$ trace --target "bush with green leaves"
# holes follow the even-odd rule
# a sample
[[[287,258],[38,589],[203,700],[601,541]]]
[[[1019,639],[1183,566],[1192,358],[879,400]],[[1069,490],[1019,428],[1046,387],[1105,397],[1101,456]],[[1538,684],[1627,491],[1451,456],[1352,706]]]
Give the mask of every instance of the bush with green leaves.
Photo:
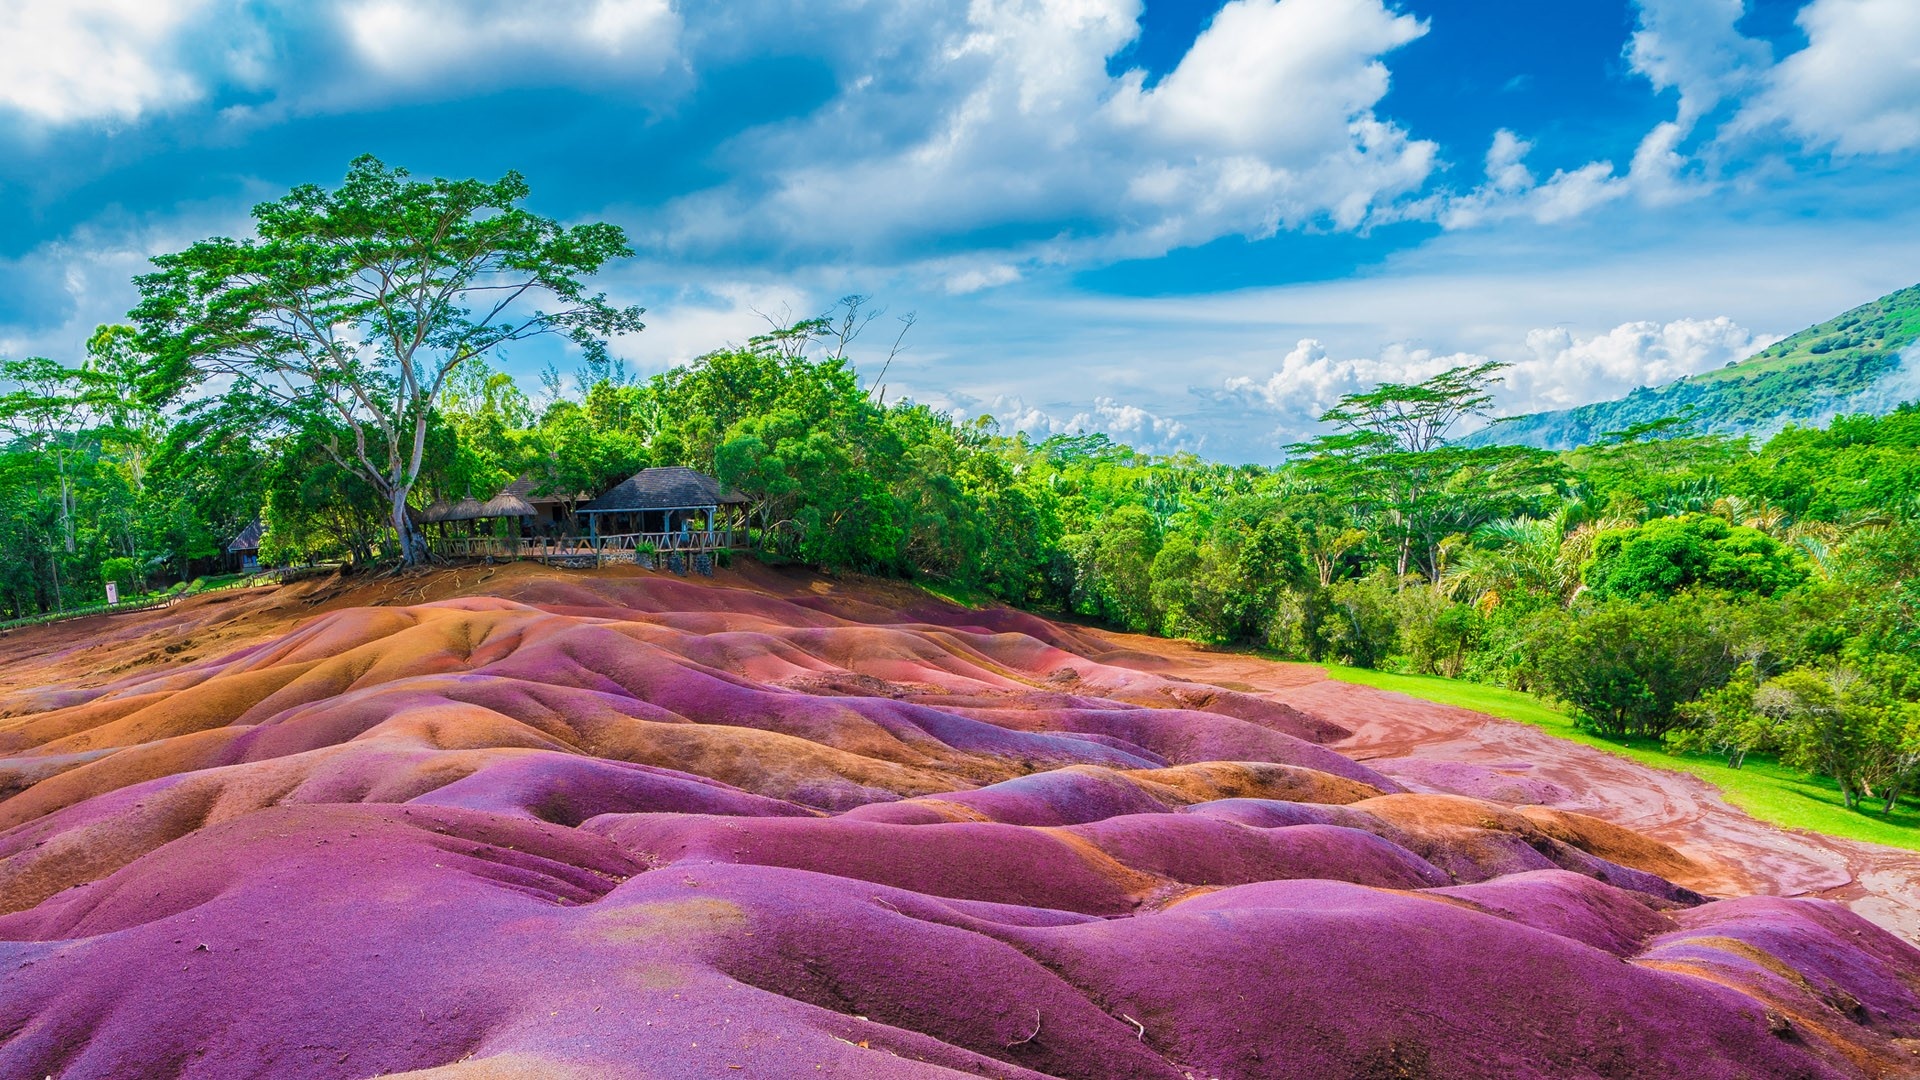
[[[1608,737],[1659,736],[1683,722],[1678,707],[1725,683],[1737,668],[1738,635],[1725,604],[1696,593],[1648,602],[1609,600],[1581,615],[1564,612],[1543,613],[1531,626],[1525,650],[1535,686],[1572,707],[1579,722],[1588,729]]]
[[[1770,597],[1804,583],[1810,575],[1806,558],[1758,529],[1730,523],[1707,514],[1691,513],[1679,517],[1657,518],[1632,527],[1603,532],[1594,542],[1593,554],[1583,568],[1584,584],[1598,597],[1659,597],[1698,587]]]
[[[1391,575],[1382,570],[1362,579],[1335,583],[1327,592],[1328,612],[1324,625],[1326,657],[1351,666],[1366,668],[1379,668],[1394,651],[1399,641],[1399,626],[1395,608],[1396,583]]]
[[[141,578],[140,565],[135,559],[127,557],[115,557],[104,560],[101,567],[102,582],[114,584],[125,590],[131,590],[137,587]]]
[[[1421,674],[1436,674],[1451,678],[1460,674],[1479,640],[1484,621],[1475,608],[1453,600],[1436,589],[1412,586],[1399,593],[1395,603],[1400,645],[1412,670]]]
[[[1799,668],[1767,682],[1754,691],[1753,710],[1773,721],[1784,764],[1828,775],[1839,786],[1844,804],[1854,808],[1864,798],[1878,798],[1887,812],[1920,777],[1920,704],[1894,698],[1887,687],[1849,667],[1835,666],[1824,669]]]
[[[1755,706],[1760,682],[1751,664],[1743,666],[1737,674],[1723,686],[1705,691],[1700,697],[1679,706],[1677,711],[1681,724],[1665,733],[1663,740],[1670,751],[1724,754],[1729,766],[1736,769],[1742,767],[1749,752],[1779,750],[1779,718]]]

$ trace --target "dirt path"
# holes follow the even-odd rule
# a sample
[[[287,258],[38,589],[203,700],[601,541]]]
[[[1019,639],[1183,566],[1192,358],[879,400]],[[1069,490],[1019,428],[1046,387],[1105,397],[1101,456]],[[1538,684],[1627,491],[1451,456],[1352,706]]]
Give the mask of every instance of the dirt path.
[[[1336,749],[1410,783],[1446,791],[1429,773],[1405,762],[1460,762],[1564,789],[1549,805],[1594,814],[1675,845],[1715,872],[1692,886],[1716,894],[1813,895],[1836,900],[1911,940],[1920,941],[1920,853],[1775,827],[1728,804],[1713,786],[1691,774],[1662,770],[1552,735],[1525,724],[1328,678],[1321,668],[1203,650],[1183,643],[1109,632],[1117,646],[1158,654],[1176,662],[1179,675],[1232,689],[1253,690],[1354,730]]]

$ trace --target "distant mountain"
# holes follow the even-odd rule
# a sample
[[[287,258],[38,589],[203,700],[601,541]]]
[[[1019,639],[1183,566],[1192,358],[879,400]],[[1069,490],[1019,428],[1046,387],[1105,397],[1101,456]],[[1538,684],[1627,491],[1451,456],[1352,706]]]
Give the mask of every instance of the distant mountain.
[[[1920,396],[1920,284],[1893,293],[1797,333],[1743,360],[1658,387],[1637,389],[1622,399],[1503,420],[1466,438],[1468,445],[1514,444],[1566,450],[1601,440],[1604,434],[1671,416],[1690,416],[1696,431],[1768,437],[1789,424],[1818,424],[1840,413],[1883,413]]]

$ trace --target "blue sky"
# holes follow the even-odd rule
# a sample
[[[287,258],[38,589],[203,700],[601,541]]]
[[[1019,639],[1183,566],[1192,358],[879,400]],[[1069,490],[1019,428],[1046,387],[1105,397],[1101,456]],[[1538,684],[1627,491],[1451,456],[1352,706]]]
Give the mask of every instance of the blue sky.
[[[1229,460],[1272,460],[1342,393],[1488,356],[1514,363],[1499,406],[1513,412],[1577,404],[1724,364],[1800,327],[1920,279],[1920,2],[1893,0],[1237,0],[1224,4],[1146,0],[676,3],[669,0],[319,0],[301,5],[190,0],[0,0],[0,354],[74,358],[90,327],[123,314],[146,256],[247,227],[246,208],[299,182],[335,182],[363,151],[426,175],[527,174],[536,210],[568,220],[610,219],[629,229],[640,255],[605,276],[610,294],[649,307],[649,329],[615,347],[638,370],[653,371],[763,329],[762,313],[808,315],[852,291],[888,308],[865,344],[884,353],[894,315],[918,316],[888,390],[1036,433],[1094,428],[1156,451],[1186,449]],[[508,361],[529,376],[549,355],[530,347]]]

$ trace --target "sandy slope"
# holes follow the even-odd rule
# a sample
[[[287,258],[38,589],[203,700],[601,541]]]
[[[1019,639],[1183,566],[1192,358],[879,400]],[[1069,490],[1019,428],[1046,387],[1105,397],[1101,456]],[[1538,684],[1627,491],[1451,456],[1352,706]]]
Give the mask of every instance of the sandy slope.
[[[1920,1033],[1920,951],[1837,903],[1741,894],[1835,892],[1861,913],[1903,929],[1912,861],[1862,846],[1780,835],[1723,806],[1700,785],[1501,722],[1327,681],[1318,671],[1063,625],[1009,610],[965,611],[899,585],[752,570],[694,582],[627,569],[583,574],[519,565],[218,595],[159,612],[96,618],[0,637],[0,1076],[756,1076],[1386,1077],[1911,1076]]]
[[[1139,636],[1107,635],[1118,646],[1163,655],[1185,676],[1243,690],[1251,689],[1352,729],[1353,735],[1333,746],[1419,789],[1531,801],[1599,816],[1676,846],[1709,870],[1687,884],[1710,894],[1812,895],[1837,900],[1913,941],[1920,941],[1920,853],[1775,827],[1729,805],[1711,785],[1689,774],[1651,768],[1634,761],[1554,737],[1526,725],[1398,694],[1331,680],[1309,665],[1281,664]],[[1480,769],[1433,768],[1436,762],[1464,763]]]

